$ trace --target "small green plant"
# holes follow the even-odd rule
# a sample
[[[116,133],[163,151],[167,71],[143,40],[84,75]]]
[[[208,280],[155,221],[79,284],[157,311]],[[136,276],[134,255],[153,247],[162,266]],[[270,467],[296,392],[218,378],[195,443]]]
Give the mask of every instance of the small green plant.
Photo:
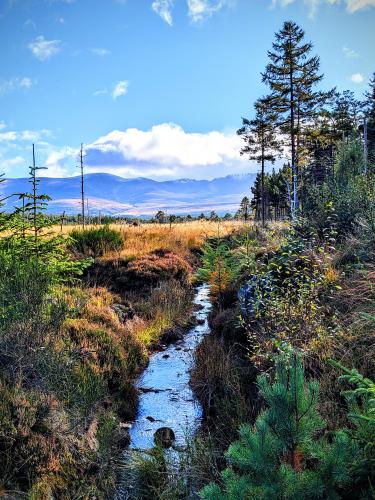
[[[70,234],[71,240],[69,244],[69,249],[75,253],[83,256],[96,258],[104,255],[105,253],[113,251],[119,251],[123,248],[124,242],[123,235],[118,231],[107,226],[105,226],[98,228],[93,228],[82,230],[73,230]]]
[[[204,253],[202,259],[202,265],[198,270],[197,275],[199,279],[210,284],[210,293],[217,301],[220,307],[223,301],[223,296],[227,288],[233,285],[239,273],[239,264],[225,242],[220,237],[211,242],[207,242],[204,247]]]
[[[331,360],[330,363],[344,373],[339,379],[355,386],[355,388],[344,391],[343,394],[347,402],[348,408],[348,417],[354,427],[350,430],[352,438],[359,446],[359,452],[353,465],[356,488],[360,489],[364,492],[362,498],[375,498],[375,383],[370,379],[363,376],[355,369],[348,369],[339,363]]]
[[[290,500],[340,498],[340,490],[350,482],[350,466],[356,449],[345,431],[336,432],[330,441],[324,437],[318,437],[325,425],[317,411],[319,384],[314,380],[306,382],[300,356],[293,352],[278,357],[276,361],[276,375],[273,384],[264,374],[258,378],[259,389],[268,407],[257,419],[254,428],[247,424],[240,427],[240,439],[231,445],[226,455],[230,466],[222,474],[222,487],[212,483],[202,490],[200,496],[205,500],[263,499],[267,500],[286,499]]]

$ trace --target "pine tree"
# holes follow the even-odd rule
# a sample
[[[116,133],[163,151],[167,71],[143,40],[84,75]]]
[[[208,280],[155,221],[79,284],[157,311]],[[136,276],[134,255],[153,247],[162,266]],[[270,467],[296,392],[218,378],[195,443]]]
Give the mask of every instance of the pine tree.
[[[365,113],[366,117],[367,137],[367,142],[368,160],[373,170],[375,163],[375,71],[369,85],[369,89],[365,95]]]
[[[209,220],[214,221],[215,221],[215,222],[220,220],[220,218],[216,212],[215,211],[211,211],[209,216]]]
[[[255,118],[251,120],[243,118],[243,127],[236,132],[242,136],[245,142],[245,146],[241,150],[241,154],[247,154],[250,160],[254,160],[261,165],[261,196],[262,218],[262,226],[265,227],[265,222],[266,214],[264,181],[265,177],[265,162],[268,161],[274,164],[277,152],[280,150],[280,145],[276,138],[275,129],[275,125],[276,115],[269,110],[267,105],[260,99],[255,105]]]
[[[227,458],[230,466],[222,474],[223,490],[217,484],[211,484],[204,488],[200,495],[203,500],[277,500],[282,499],[295,500],[332,499],[339,498],[340,489],[350,481],[350,464],[354,457],[355,449],[346,433],[342,431],[335,433],[331,442],[317,435],[322,431],[324,424],[317,411],[319,384],[314,380],[306,382],[300,357],[293,352],[289,357],[279,356],[276,363],[276,375],[273,385],[264,374],[258,378],[260,391],[268,407],[257,419],[254,428],[249,425],[243,425],[240,429],[240,439],[231,445],[227,453]]]
[[[362,105],[361,102],[356,99],[354,93],[346,89],[343,93],[335,93],[333,100],[333,104],[331,113],[333,128],[332,126],[332,131],[335,141],[339,141],[357,134]]]
[[[251,188],[252,197],[251,202],[251,207],[254,212],[255,216],[255,220],[259,221],[261,217],[261,203],[262,191],[261,187],[262,183],[261,178],[261,173],[259,172],[256,176],[253,186]],[[264,189],[264,199],[266,199],[266,189]],[[266,179],[265,181],[265,186],[266,184]]]
[[[197,272],[198,277],[203,281],[210,284],[210,294],[217,300],[219,307],[222,307],[224,294],[227,287],[233,285],[238,273],[238,264],[225,241],[218,237],[217,241],[207,242],[203,249],[202,265]]]
[[[155,217],[156,221],[161,224],[166,222],[167,218],[167,216],[165,212],[161,210],[160,210],[156,213]]]
[[[263,75],[263,81],[271,88],[271,94],[263,101],[277,116],[281,132],[287,136],[291,152],[291,163],[293,175],[293,193],[292,214],[294,218],[299,206],[298,186],[299,180],[299,146],[301,131],[305,121],[311,118],[331,94],[314,91],[314,87],[322,80],[323,76],[319,74],[320,61],[318,56],[308,57],[313,47],[310,42],[304,42],[305,32],[295,23],[287,20],[279,32],[275,35],[276,39],[273,45],[273,50],[267,53],[270,60]]]
[[[249,219],[250,211],[250,202],[249,198],[245,196],[241,200],[239,209],[236,214],[236,218],[241,219],[243,219],[245,223]]]

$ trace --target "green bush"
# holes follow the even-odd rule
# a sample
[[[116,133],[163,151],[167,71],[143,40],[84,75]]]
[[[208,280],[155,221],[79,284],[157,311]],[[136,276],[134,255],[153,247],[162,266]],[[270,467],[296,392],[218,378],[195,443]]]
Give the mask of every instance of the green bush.
[[[200,495],[203,500],[262,499],[266,500],[287,499],[314,499],[341,498],[341,492],[351,481],[351,464],[354,460],[356,448],[346,431],[336,432],[330,440],[321,435],[324,424],[317,411],[319,384],[315,381],[306,382],[300,357],[293,352],[290,358],[284,355],[277,358],[275,382],[271,384],[265,375],[260,376],[258,380],[260,391],[268,407],[257,419],[254,427],[244,424],[240,429],[240,439],[231,445],[227,453],[227,458],[230,466],[222,474],[223,489],[213,483],[204,488]]]
[[[123,248],[124,242],[123,235],[118,231],[107,226],[105,226],[98,228],[93,228],[82,230],[74,230],[70,233],[71,241],[68,248],[73,252],[80,255],[96,258],[101,256],[110,251],[119,251]]]

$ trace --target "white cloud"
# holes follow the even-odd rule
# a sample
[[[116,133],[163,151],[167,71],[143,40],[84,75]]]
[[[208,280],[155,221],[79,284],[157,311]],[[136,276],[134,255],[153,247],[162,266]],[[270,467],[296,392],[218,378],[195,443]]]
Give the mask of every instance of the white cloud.
[[[170,26],[172,26],[173,22],[172,15],[172,11],[174,0],[154,0],[152,4],[152,9]]]
[[[71,166],[72,164],[76,164],[77,157],[79,152],[78,148],[65,147],[58,150],[51,152],[48,156],[44,165],[48,169],[42,174],[48,177],[65,177],[71,175],[77,175],[79,171],[72,171]]]
[[[243,173],[257,170],[258,166],[239,154],[242,144],[241,138],[234,132],[226,133],[215,131],[204,133],[192,133],[184,131],[182,127],[169,123],[163,123],[145,131],[133,128],[123,131],[115,130],[91,143],[85,146],[86,155],[86,172],[105,172],[132,178],[142,176],[160,180],[190,177],[200,179],[217,177],[229,174]],[[77,150],[66,148],[50,154],[46,163],[52,172],[66,171],[70,174],[77,173],[75,169]],[[47,170],[46,175],[51,175]]]
[[[114,100],[115,100],[119,97],[126,94],[128,90],[130,83],[128,80],[122,80],[113,85],[112,90],[108,90],[108,88],[100,89],[99,89],[94,92],[93,91],[93,96],[110,95],[111,95]]]
[[[187,0],[188,10],[188,14],[193,22],[199,22],[209,17],[231,3],[234,3],[229,0]],[[282,2],[288,2],[294,0],[282,0]]]
[[[6,158],[8,159],[1,158],[1,166],[3,171],[10,176],[12,175],[12,170],[16,167],[26,164],[25,158],[19,155],[18,156],[11,158]]]
[[[30,89],[35,82],[31,78],[27,77],[16,77],[6,80],[0,80],[0,94],[7,94],[14,91],[19,90],[26,90]]]
[[[106,95],[109,93],[107,89],[100,89],[93,92],[94,97],[95,96]]]
[[[375,0],[346,0],[347,8],[348,12],[353,13],[364,8],[369,7],[375,7]]]
[[[125,80],[124,80],[116,83],[112,92],[112,96],[115,101],[118,97],[119,97],[126,94],[128,90],[129,86],[129,81]]]
[[[308,7],[310,11],[310,17],[314,16],[320,4],[326,4],[333,5],[344,4],[348,13],[354,13],[362,9],[369,7],[375,7],[375,0],[302,0]],[[285,8],[297,0],[272,0],[271,6],[274,6],[278,4]],[[200,2],[204,0],[196,0]]]
[[[91,51],[94,55],[101,56],[105,56],[110,54],[110,51],[108,49],[102,48],[95,48],[91,49]]]
[[[354,50],[346,46],[345,45],[342,49],[344,55],[348,58],[358,58],[359,56],[359,54]]]
[[[57,53],[61,50],[61,40],[47,40],[42,36],[38,36],[34,41],[28,44],[28,47],[31,51],[34,56],[41,61],[47,60]]]
[[[22,88],[28,89],[31,88],[32,84],[33,84],[32,80],[28,77],[23,77],[19,82],[19,86]]]
[[[351,80],[353,83],[360,84],[364,82],[364,76],[360,73],[356,73],[351,76]]]
[[[27,19],[24,24],[24,26],[30,26],[36,31],[37,28],[36,25],[34,21],[30,19]]]
[[[6,142],[13,141],[17,140],[17,132],[13,131],[8,131],[6,132],[1,132],[0,135],[0,142]]]
[[[0,132],[0,142],[25,141],[30,142],[34,142],[36,143],[44,139],[54,137],[51,131],[47,129],[43,129],[38,131],[26,130],[21,131],[17,132],[18,131],[12,131]],[[5,124],[0,128],[5,129]],[[1,122],[2,124],[5,122]]]

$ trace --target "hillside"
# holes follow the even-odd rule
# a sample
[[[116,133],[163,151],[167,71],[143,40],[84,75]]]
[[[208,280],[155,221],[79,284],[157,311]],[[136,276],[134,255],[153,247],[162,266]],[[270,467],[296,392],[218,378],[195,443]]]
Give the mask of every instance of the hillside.
[[[220,213],[236,211],[243,196],[248,195],[255,179],[255,174],[248,174],[240,176],[231,175],[211,180],[202,180],[184,179],[164,181],[160,182],[145,178],[128,179],[106,173],[94,173],[85,175],[85,197],[89,202],[89,208],[94,215],[99,211],[109,214],[140,215],[152,215],[159,209],[172,213],[181,214],[204,212],[214,210]],[[64,211],[68,214],[76,214],[80,209],[80,176],[64,178],[50,178],[44,177],[40,179],[40,192],[46,193],[53,199],[49,204],[49,212],[58,214]],[[14,193],[26,192],[30,189],[27,178],[7,179],[2,186],[3,195],[8,196]],[[9,211],[15,203],[16,197],[9,199],[6,207]]]

